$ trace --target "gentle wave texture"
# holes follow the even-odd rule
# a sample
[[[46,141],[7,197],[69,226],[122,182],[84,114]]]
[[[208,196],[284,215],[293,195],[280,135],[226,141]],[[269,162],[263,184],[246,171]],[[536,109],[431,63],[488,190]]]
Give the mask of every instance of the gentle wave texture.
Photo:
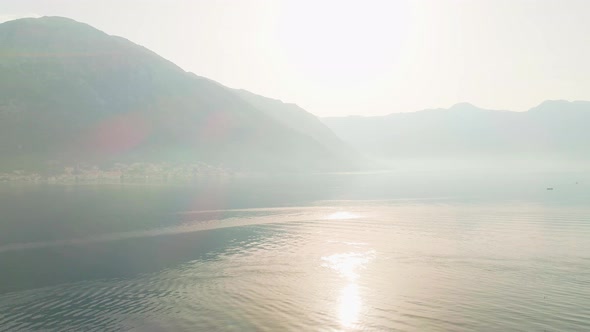
[[[2,233],[0,248],[0,331],[215,331],[590,331],[590,206],[584,205],[586,187],[579,186],[571,203],[564,193],[547,192],[540,186],[538,196],[519,196],[509,200],[459,198],[450,191],[433,198],[402,199],[390,193],[369,195],[364,200],[344,195],[311,195],[311,200],[293,199],[292,192],[301,187],[283,185],[267,191],[277,194],[261,200],[231,201],[228,193],[238,189],[226,186],[160,188],[96,187],[3,188]],[[224,203],[208,201],[213,197],[225,197]],[[283,202],[275,196],[286,195]],[[302,203],[286,207],[288,202]]]

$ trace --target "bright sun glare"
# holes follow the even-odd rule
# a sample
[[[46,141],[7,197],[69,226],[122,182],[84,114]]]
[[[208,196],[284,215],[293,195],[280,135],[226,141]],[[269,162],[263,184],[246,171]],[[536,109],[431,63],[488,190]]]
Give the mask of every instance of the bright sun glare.
[[[322,260],[325,261],[324,265],[334,270],[342,277],[346,280],[346,284],[341,290],[338,298],[337,315],[342,326],[346,327],[350,327],[358,322],[362,306],[362,300],[359,291],[359,286],[357,282],[359,275],[358,270],[362,269],[375,255],[375,251],[370,251],[362,253],[356,252],[336,254],[328,256],[322,257]]]

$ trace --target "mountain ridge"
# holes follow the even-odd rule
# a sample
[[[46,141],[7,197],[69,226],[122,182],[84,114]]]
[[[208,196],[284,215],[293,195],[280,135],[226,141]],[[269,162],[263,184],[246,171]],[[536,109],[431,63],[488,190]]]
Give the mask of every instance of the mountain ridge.
[[[4,161],[0,166],[6,169],[33,167],[49,160],[57,160],[65,165],[86,162],[104,165],[120,162],[205,162],[239,169],[285,171],[347,169],[346,157],[309,135],[284,124],[247,102],[234,91],[213,80],[188,72],[153,52],[124,38],[111,36],[86,24],[60,17],[11,20],[0,25],[0,64],[0,152]]]
[[[558,100],[544,102],[526,112],[495,110],[488,110],[465,104],[447,109],[435,109],[404,113],[394,113],[383,116],[369,117],[338,117],[322,118],[323,122],[342,139],[360,151],[364,151],[373,158],[384,159],[392,161],[398,160],[440,158],[455,160],[481,159],[514,160],[522,159],[544,161],[557,160],[577,162],[581,160],[590,161],[590,134],[586,124],[590,122],[590,101],[568,101]]]
[[[499,112],[520,113],[533,112],[544,108],[548,105],[555,106],[566,106],[566,108],[574,108],[568,105],[585,108],[589,107],[590,101],[584,100],[572,100],[558,99],[554,100],[548,99],[533,107],[524,111],[517,111],[502,109],[491,109],[479,107],[469,102],[462,102],[456,103],[447,108],[440,107],[438,108],[429,108],[408,112],[396,112],[379,115],[361,115],[357,114],[338,116],[329,116],[321,117],[320,119],[362,118],[382,118],[392,116],[417,114],[423,112],[441,112],[457,110],[462,111],[484,111]]]

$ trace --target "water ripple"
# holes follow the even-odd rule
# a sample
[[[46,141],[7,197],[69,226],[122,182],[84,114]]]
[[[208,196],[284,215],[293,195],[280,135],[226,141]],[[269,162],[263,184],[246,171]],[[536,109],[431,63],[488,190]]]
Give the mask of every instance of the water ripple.
[[[589,211],[545,207],[499,206],[455,206],[447,204],[372,205],[343,211],[341,206],[242,211],[240,219],[227,211],[223,220],[205,220],[204,213],[192,223],[190,217],[200,213],[188,212],[180,228],[120,235],[50,245],[62,249],[42,256],[52,260],[67,259],[58,255],[92,245],[93,251],[83,251],[83,257],[117,273],[107,277],[73,278],[42,287],[33,287],[0,293],[0,331],[203,330],[246,331],[299,330],[326,330],[330,331],[379,330],[408,331],[539,330],[580,331],[590,329],[590,245],[587,240],[590,229]],[[41,255],[48,245],[7,249],[0,256],[8,263],[17,255]],[[114,245],[133,252],[124,259],[99,256]],[[156,264],[160,258],[183,257],[173,264]],[[153,256],[150,261],[141,257],[146,252]]]

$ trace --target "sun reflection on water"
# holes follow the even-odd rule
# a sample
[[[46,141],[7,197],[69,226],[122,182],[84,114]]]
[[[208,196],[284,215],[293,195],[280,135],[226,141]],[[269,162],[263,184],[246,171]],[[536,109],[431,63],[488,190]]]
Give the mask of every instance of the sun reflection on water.
[[[322,257],[322,260],[326,262],[322,265],[328,267],[329,267],[337,271],[341,275],[351,281],[355,280],[358,276],[357,270],[369,261],[371,260],[374,254],[374,251],[370,251],[365,253],[360,253],[356,252],[336,254]]]
[[[347,281],[346,285],[341,289],[338,298],[337,314],[340,324],[344,327],[351,327],[358,323],[360,314],[362,307],[362,302],[357,281],[359,277],[359,270],[375,256],[374,250],[362,253],[356,252],[336,254],[322,257],[324,262],[323,266],[334,269],[337,273]]]
[[[340,322],[344,327],[350,327],[354,325],[358,320],[361,307],[362,304],[358,289],[358,285],[355,283],[350,283],[342,289],[339,296],[338,315]]]

